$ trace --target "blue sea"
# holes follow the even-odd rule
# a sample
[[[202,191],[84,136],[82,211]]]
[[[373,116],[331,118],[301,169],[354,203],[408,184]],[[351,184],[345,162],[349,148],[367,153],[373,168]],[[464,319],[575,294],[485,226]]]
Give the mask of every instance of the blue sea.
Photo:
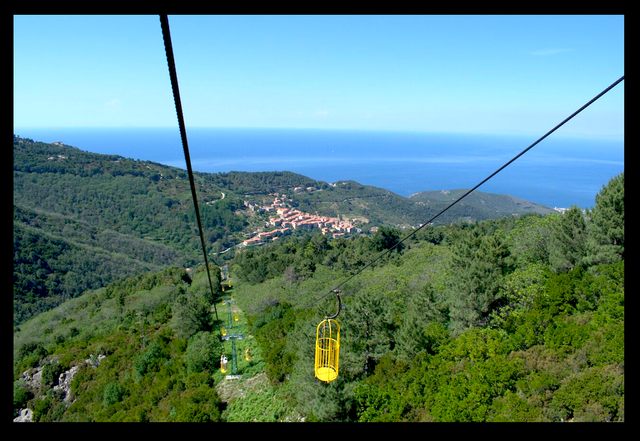
[[[342,130],[280,129],[186,128],[192,165],[195,171],[215,173],[233,171],[290,171],[330,183],[341,180],[353,180],[363,184],[384,188],[404,197],[420,191],[472,188],[517,154],[537,140],[538,136],[512,136]],[[595,206],[595,197],[610,179],[624,171],[624,140],[614,140],[569,138],[552,134],[480,187],[479,191],[510,195],[552,207],[569,207],[573,205],[588,208]],[[88,152],[122,155],[129,158],[152,161],[185,169],[186,165],[179,132],[177,128],[14,128],[15,135],[44,142],[62,142]]]

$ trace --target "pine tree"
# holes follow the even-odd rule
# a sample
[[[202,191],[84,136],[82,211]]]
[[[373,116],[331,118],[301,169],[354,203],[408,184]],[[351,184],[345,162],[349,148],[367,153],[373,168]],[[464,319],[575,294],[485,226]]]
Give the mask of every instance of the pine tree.
[[[573,206],[557,218],[553,226],[549,250],[549,259],[550,265],[554,272],[561,273],[571,270],[582,264],[586,253],[586,239],[587,235],[585,215],[578,206]]]
[[[446,311],[446,307],[439,294],[431,285],[427,285],[422,292],[418,292],[408,299],[406,309],[402,314],[403,322],[397,334],[396,353],[399,358],[406,361],[410,360],[418,353],[423,350],[434,354],[439,343],[439,337],[449,335],[444,325]]]
[[[456,241],[453,246],[454,253],[449,269],[448,285],[449,297],[450,330],[457,334],[472,326],[481,326],[487,323],[491,311],[497,306],[503,276],[512,271],[512,261],[509,251],[505,244],[503,234],[499,231],[490,236],[484,235],[478,228],[462,233],[461,239]]]
[[[366,375],[371,375],[376,364],[383,355],[390,350],[390,325],[386,319],[385,309],[386,303],[383,293],[365,289],[358,292],[357,296],[347,306],[348,313],[340,317],[344,332],[349,338],[343,339],[343,349],[341,357],[347,361],[343,365],[351,364],[354,368],[356,374],[362,372]]]
[[[587,226],[588,237],[587,242],[587,255],[584,261],[591,265],[606,263],[613,263],[624,259],[624,172],[609,181],[608,185],[604,186],[596,198],[596,206],[590,213],[589,222]]]

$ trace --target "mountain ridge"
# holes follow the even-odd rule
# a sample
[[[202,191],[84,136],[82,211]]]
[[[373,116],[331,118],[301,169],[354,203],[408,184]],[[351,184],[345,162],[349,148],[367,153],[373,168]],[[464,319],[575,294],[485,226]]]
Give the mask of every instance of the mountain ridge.
[[[484,192],[475,190],[466,196],[464,200],[458,203],[462,205],[471,205],[482,208],[485,205],[487,210],[495,210],[496,213],[502,213],[519,214],[526,213],[549,214],[555,211],[549,207],[507,194],[503,194]],[[460,198],[470,190],[464,189],[459,189],[432,191],[422,191],[414,193],[408,196],[408,199],[420,201],[429,204],[448,204]]]
[[[216,173],[194,172],[197,177],[200,205],[205,200],[216,200],[223,190],[232,195],[248,199],[278,191],[290,191],[295,202],[302,205],[310,211],[329,210],[321,214],[331,215],[353,213],[360,214],[367,209],[374,212],[370,222],[380,223],[389,222],[399,226],[417,225],[434,214],[432,208],[439,209],[438,203],[451,203],[437,196],[447,194],[460,194],[462,190],[421,191],[405,197],[384,188],[361,184],[352,180],[343,180],[332,183],[316,180],[294,172],[284,171],[250,172],[231,171]],[[31,152],[28,158],[16,156],[14,140],[14,171],[66,173],[68,168],[64,162],[71,162],[65,153],[74,154],[81,158],[82,169],[76,173],[85,177],[107,172],[115,177],[132,173],[137,176],[144,174],[154,182],[176,179],[186,179],[186,170],[154,162],[128,159],[120,155],[107,155],[88,152],[62,143],[29,142],[42,146],[38,152]],[[475,221],[515,214],[528,213],[548,214],[554,211],[549,207],[512,196],[481,192],[476,190],[446,213],[439,222],[448,223],[460,220]],[[292,188],[315,186],[317,190],[327,191],[321,198],[318,191],[312,198],[306,193],[296,194]],[[33,163],[39,156],[41,164]],[[390,204],[392,208],[388,210],[383,204]],[[457,213],[457,207],[466,207]],[[138,164],[138,171],[131,171]],[[372,201],[379,198],[383,203]],[[139,170],[143,165],[147,170]],[[189,198],[185,198],[186,203],[190,203]],[[16,138],[21,141],[29,138]]]

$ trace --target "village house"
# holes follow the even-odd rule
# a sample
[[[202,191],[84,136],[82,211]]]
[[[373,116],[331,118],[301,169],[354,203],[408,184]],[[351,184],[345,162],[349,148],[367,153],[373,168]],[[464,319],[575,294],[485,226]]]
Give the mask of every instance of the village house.
[[[320,229],[323,235],[332,234],[333,238],[344,237],[346,233],[350,233],[354,231],[354,227],[350,222],[341,220],[337,217],[331,217],[312,215],[286,206],[284,200],[287,196],[274,193],[274,202],[269,206],[259,207],[259,211],[275,211],[276,216],[270,218],[265,224],[266,228],[273,227],[281,227],[278,229],[258,233],[252,238],[244,241],[242,245],[261,245],[267,240],[277,240],[281,235],[288,234],[294,229],[311,229],[316,228]],[[257,206],[245,201],[245,205],[254,211],[258,211]],[[295,188],[304,190],[302,187]]]
[[[256,245],[261,244],[263,243],[261,238],[257,237],[252,237],[254,238],[247,239],[242,242],[243,246]]]

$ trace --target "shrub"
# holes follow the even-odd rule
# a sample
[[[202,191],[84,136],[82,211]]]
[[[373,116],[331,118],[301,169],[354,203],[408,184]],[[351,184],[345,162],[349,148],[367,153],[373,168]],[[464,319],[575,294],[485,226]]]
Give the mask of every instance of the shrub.
[[[189,374],[207,371],[213,372],[219,363],[220,349],[220,345],[218,339],[209,332],[201,331],[189,339],[188,345],[184,357],[187,366],[187,370]]]
[[[619,413],[624,399],[624,377],[622,371],[610,368],[592,368],[588,370],[570,375],[562,381],[561,387],[554,394],[550,406],[565,420],[573,419],[591,421],[595,418],[599,421],[612,421],[620,419]]]
[[[26,407],[27,402],[33,397],[33,393],[28,389],[26,387],[22,381],[16,381],[13,385],[13,401],[14,417],[18,415],[19,410]]]
[[[120,401],[122,397],[122,394],[119,386],[117,383],[111,382],[106,385],[103,392],[103,407],[106,408],[113,404],[114,404]]]
[[[149,346],[147,350],[135,357],[133,362],[134,370],[137,378],[142,377],[145,373],[156,371],[160,365],[160,361],[164,359],[166,355],[159,343],[154,341]]]
[[[43,368],[42,373],[42,384],[45,386],[53,385],[57,384],[59,376],[64,370],[64,369],[56,360],[46,364]]]

